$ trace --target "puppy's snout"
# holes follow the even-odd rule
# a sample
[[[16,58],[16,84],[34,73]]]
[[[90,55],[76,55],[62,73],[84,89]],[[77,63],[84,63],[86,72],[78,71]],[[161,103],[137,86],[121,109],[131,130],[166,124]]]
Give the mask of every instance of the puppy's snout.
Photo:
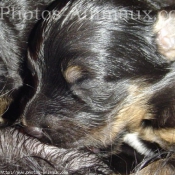
[[[43,137],[43,133],[42,129],[37,127],[32,127],[28,126],[23,128],[24,132],[25,132],[29,135],[40,139],[41,138]]]

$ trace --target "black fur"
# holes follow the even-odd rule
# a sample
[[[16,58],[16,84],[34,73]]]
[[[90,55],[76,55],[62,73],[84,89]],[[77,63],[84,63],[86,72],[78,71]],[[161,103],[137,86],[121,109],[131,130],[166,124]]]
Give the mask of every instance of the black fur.
[[[26,106],[21,120],[27,133],[59,147],[88,150],[101,156],[108,157],[118,154],[122,150],[121,145],[125,136],[129,133],[135,132],[134,123],[140,120],[139,125],[143,132],[152,129],[156,131],[162,128],[167,129],[168,127],[173,129],[174,123],[171,123],[174,113],[174,65],[158,52],[156,40],[157,36],[153,29],[156,22],[160,2],[150,3],[148,1],[126,0],[97,1],[74,0],[70,1],[56,1],[50,6],[49,11],[53,13],[47,20],[41,20],[34,29],[29,40],[28,65],[34,80],[31,84],[33,91],[33,96],[29,101]],[[137,109],[142,112],[145,109],[147,113],[141,119],[139,114],[132,113],[132,104],[137,105],[137,98],[139,101],[139,105],[145,104]],[[173,145],[168,146],[164,140],[150,140],[152,145],[160,144],[163,149],[171,150]],[[124,113],[128,118],[124,119],[123,123],[116,127],[118,119],[127,105],[130,113]],[[143,144],[143,146],[147,146],[145,138],[144,133],[140,132],[138,137]],[[134,121],[130,121],[130,115],[136,115]],[[154,152],[154,147],[151,146],[150,150]],[[56,15],[53,10],[58,10]],[[167,91],[172,93],[167,96]],[[128,14],[123,14],[124,10]],[[121,13],[116,15],[116,11]],[[164,102],[159,100],[164,98]]]
[[[0,104],[1,106],[0,111],[5,114],[1,120],[1,126],[13,123],[16,118],[19,117],[19,113],[23,108],[23,106],[28,97],[25,93],[27,92],[26,85],[26,79],[31,79],[26,66],[26,56],[27,42],[30,31],[33,28],[34,24],[38,19],[34,17],[29,20],[18,17],[18,13],[33,12],[38,8],[38,16],[39,18],[42,11],[51,1],[23,1],[19,0],[7,1],[3,0],[0,3],[2,18],[0,21],[1,26],[0,43],[0,78],[1,100]],[[31,171],[31,174],[40,174],[49,172],[52,173],[57,172],[57,174],[87,174],[91,173],[96,174],[108,174],[112,171],[94,155],[83,151],[78,151],[74,149],[66,150],[46,145],[21,133],[17,130],[8,128],[0,130],[0,163],[1,161],[0,170],[0,174],[8,173],[15,174],[21,172],[25,173]],[[12,16],[15,9],[15,17]]]
[[[145,83],[152,85],[159,84],[165,75],[170,72],[171,64],[167,61],[158,53],[155,41],[156,36],[152,29],[156,19],[156,10],[150,13],[150,19],[147,18],[143,10],[147,9],[146,2],[117,0],[113,1],[69,1],[65,7],[61,8],[59,2],[49,10],[58,10],[60,14],[55,21],[54,16],[45,21],[41,21],[37,25],[36,30],[33,34],[30,42],[28,63],[35,81],[34,83],[35,93],[33,97],[27,105],[23,116],[24,124],[33,127],[41,128],[51,141],[54,144],[64,147],[79,147],[91,145],[98,146],[104,145],[97,140],[88,138],[88,144],[86,139],[87,135],[101,127],[108,122],[110,116],[111,123],[114,119],[113,112],[117,105],[121,104],[128,95],[128,87],[134,83],[144,85]],[[76,66],[80,67],[81,76],[69,83],[65,76],[65,71],[70,66]],[[108,15],[102,16],[102,12],[117,12],[120,10],[131,10],[133,14],[128,13],[128,18],[115,18],[113,13],[110,20]],[[78,19],[75,8],[82,18],[86,11],[86,19]],[[126,130],[120,132],[120,138],[125,134]],[[139,19],[136,9],[141,11]],[[136,19],[132,19],[132,14]],[[93,20],[89,18],[93,16]]]
[[[172,119],[174,115],[174,65],[159,53],[156,41],[157,35],[154,31],[154,27],[156,23],[160,2],[150,3],[147,1],[124,0],[98,1],[73,0],[71,1],[56,1],[50,8],[51,17],[49,14],[47,20],[41,20],[36,26],[30,37],[28,57],[28,66],[32,74],[34,81],[33,80],[34,95],[27,104],[22,118],[22,122],[27,133],[57,146],[67,148],[87,148],[93,152],[99,154],[102,150],[109,156],[120,152],[124,136],[128,133],[132,133],[134,128],[130,127],[133,123],[126,122],[117,133],[113,139],[109,137],[116,131],[112,129],[116,120],[120,117],[122,110],[127,103],[126,99],[128,99],[130,104],[138,97],[141,105],[146,98],[145,107],[147,111],[139,125],[143,132],[150,128],[155,129],[165,128],[174,126]],[[151,140],[151,149],[145,143],[149,141],[142,137],[143,133],[138,133],[141,141],[146,147],[154,152],[154,145],[161,143],[157,140]],[[127,89],[134,86],[144,89],[133,91],[137,96],[132,96],[131,92]],[[162,148],[167,150],[172,149],[172,146],[166,147],[163,140],[161,144]],[[135,119],[135,121],[139,120],[139,114]],[[140,93],[143,99],[139,99],[141,97],[136,93]],[[131,114],[127,112],[128,120]],[[148,114],[152,117],[146,118]],[[171,95],[166,94],[171,91]],[[164,98],[164,102],[159,100]],[[56,9],[57,13],[53,14]]]
[[[36,22],[40,17],[42,10],[53,1],[43,0],[31,1],[15,0],[11,1],[7,0],[2,0],[0,3],[1,10],[0,23],[1,28],[0,41],[1,39],[0,46],[0,80],[1,97],[6,100],[11,102],[12,114],[10,113],[11,109],[7,111],[4,117],[4,121],[1,121],[1,125],[5,125],[13,122],[19,115],[19,103],[19,98],[22,94],[24,97],[24,93],[20,92],[23,85],[25,77],[28,75],[26,66],[25,68],[26,57],[27,41],[31,30]],[[6,107],[9,108],[9,103]],[[31,13],[34,16],[30,16]],[[26,16],[21,16],[26,14]]]

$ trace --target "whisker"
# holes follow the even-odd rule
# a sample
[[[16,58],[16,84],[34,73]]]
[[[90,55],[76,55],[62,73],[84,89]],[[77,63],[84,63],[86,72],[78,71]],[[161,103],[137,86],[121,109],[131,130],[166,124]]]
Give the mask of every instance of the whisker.
[[[43,135],[47,138],[48,138],[51,144],[53,144],[53,140],[52,139],[47,133],[43,131]]]

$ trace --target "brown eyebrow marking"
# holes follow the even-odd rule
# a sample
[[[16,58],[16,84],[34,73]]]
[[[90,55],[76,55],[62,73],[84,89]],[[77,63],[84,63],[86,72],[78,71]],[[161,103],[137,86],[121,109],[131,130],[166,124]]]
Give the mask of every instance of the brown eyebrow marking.
[[[73,83],[77,80],[82,77],[82,68],[80,66],[74,65],[76,66],[72,66],[68,67],[64,73],[64,75],[65,79],[69,82],[67,83]]]

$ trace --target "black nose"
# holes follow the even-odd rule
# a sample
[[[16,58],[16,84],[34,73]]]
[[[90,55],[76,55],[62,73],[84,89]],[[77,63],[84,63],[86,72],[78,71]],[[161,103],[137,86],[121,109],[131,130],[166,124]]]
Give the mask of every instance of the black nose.
[[[23,130],[29,135],[40,139],[41,138],[43,137],[43,132],[41,128],[36,127],[24,126]]]

